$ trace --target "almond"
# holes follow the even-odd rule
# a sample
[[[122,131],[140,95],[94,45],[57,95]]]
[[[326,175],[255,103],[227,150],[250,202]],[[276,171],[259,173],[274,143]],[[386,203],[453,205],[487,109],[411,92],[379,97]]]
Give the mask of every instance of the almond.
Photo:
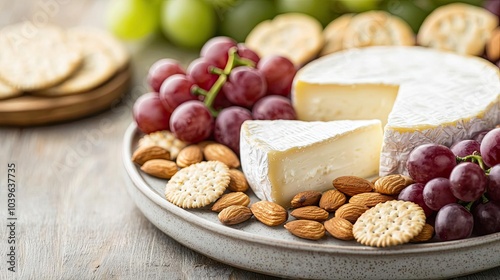
[[[229,172],[230,177],[230,181],[228,186],[228,190],[235,192],[246,192],[249,188],[249,186],[245,176],[243,172],[237,169],[230,169]]]
[[[353,230],[353,224],[349,221],[343,218],[337,217],[333,217],[333,218],[325,222],[324,225],[325,229],[334,237],[341,240],[352,240],[354,239]]]
[[[141,170],[146,173],[153,176],[160,178],[166,179],[170,179],[173,175],[177,173],[178,169],[176,163],[170,160],[160,159],[153,159],[146,162],[141,166]]]
[[[225,208],[232,205],[237,205],[248,206],[250,202],[250,200],[249,196],[242,192],[231,192],[233,193],[229,193],[225,194],[216,201],[213,205],[211,209],[212,211],[216,212],[220,212]]]
[[[410,177],[399,174],[391,174],[393,175],[388,175],[380,178],[375,182],[374,186],[374,190],[379,193],[390,195],[397,195],[405,188],[409,185],[413,183],[413,181]]]
[[[429,240],[433,237],[434,233],[434,228],[433,226],[429,224],[425,224],[423,227],[421,232],[416,236],[409,241],[413,243],[424,242]]]
[[[170,160],[170,152],[167,150],[159,146],[142,146],[137,149],[133,154],[131,160],[135,163],[139,165],[143,165],[146,161],[153,159],[161,159]]]
[[[288,216],[288,212],[280,205],[273,202],[267,201],[260,201],[251,205],[252,212],[256,219],[268,226],[275,226],[279,225],[283,223],[287,220]]]
[[[306,239],[314,240],[318,240],[322,238],[325,234],[325,230],[324,226],[320,222],[308,220],[295,220],[285,224],[284,226],[289,232],[298,237]]]
[[[223,209],[218,215],[219,221],[224,224],[227,225],[232,225],[241,223],[251,218],[252,216],[252,211],[248,207],[241,205],[232,205],[228,207]]]
[[[393,197],[374,192],[370,192],[366,193],[361,193],[353,196],[349,199],[349,203],[363,205],[368,207],[372,207],[378,204],[378,203],[382,203],[387,201],[394,200],[394,198]]]
[[[338,208],[335,212],[335,217],[345,219],[354,224],[359,217],[366,211],[369,209],[367,206],[358,204],[348,203],[347,203]]]
[[[490,61],[496,61],[500,59],[500,27],[498,27],[492,31],[489,40],[486,45],[486,52],[487,56]]]
[[[299,193],[295,195],[291,201],[291,207],[293,208],[297,208],[305,206],[318,205],[320,199],[322,195],[320,192],[316,191],[305,191]]]
[[[182,149],[179,153],[176,159],[176,161],[177,165],[181,168],[183,168],[196,163],[203,161],[203,155],[202,151],[200,147],[196,145],[191,145]]]
[[[327,220],[329,216],[329,213],[325,210],[317,206],[307,206],[303,207],[297,208],[289,214],[297,219],[312,220],[321,222]]]
[[[203,153],[207,161],[219,161],[224,163],[230,168],[237,168],[240,166],[240,162],[238,156],[228,147],[222,144],[218,143],[212,143],[214,144],[209,144],[203,149]]]
[[[202,141],[196,144],[202,151],[202,153],[204,149],[207,145],[211,144],[213,144],[217,143],[217,142],[209,140],[204,140],[206,141]]]
[[[353,196],[357,194],[362,193],[371,192],[373,189],[373,184],[369,181],[363,178],[355,176],[340,176],[333,180],[332,184],[334,188],[343,193],[349,196]]]
[[[329,212],[335,211],[337,209],[346,202],[346,196],[338,190],[333,189],[325,192],[322,195],[319,202],[319,207],[324,209]]]

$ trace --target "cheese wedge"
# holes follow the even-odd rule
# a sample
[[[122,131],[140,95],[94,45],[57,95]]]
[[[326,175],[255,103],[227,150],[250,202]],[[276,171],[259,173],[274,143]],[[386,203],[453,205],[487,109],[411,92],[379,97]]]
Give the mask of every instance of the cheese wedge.
[[[275,202],[285,207],[289,206],[290,202],[294,195],[302,191],[311,190],[323,191],[332,188],[332,180],[339,176],[352,175],[363,177],[369,177],[377,174],[382,140],[382,128],[380,120],[313,122],[309,122],[286,120],[267,121],[263,120],[250,120],[243,123],[240,132],[240,151],[241,165],[249,184],[256,195],[261,199]]]
[[[323,121],[347,119],[380,119],[384,125],[384,136],[380,166],[380,176],[395,173],[407,174],[405,165],[409,154],[414,147],[427,143],[437,143],[449,146],[458,141],[471,138],[480,131],[492,128],[500,122],[500,73],[497,67],[483,59],[420,47],[369,47],[344,51],[323,57],[305,66],[297,73],[292,90],[292,102],[300,120],[315,121],[319,120]]]

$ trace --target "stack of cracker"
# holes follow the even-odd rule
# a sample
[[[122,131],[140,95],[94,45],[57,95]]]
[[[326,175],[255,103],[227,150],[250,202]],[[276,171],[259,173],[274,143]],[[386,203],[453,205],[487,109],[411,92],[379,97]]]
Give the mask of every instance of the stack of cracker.
[[[78,27],[66,29],[53,25],[35,26],[27,21],[5,27],[0,30],[0,90],[0,99],[12,98],[26,94],[47,97],[53,97],[85,93],[102,85],[128,64],[129,55],[125,47],[117,40],[107,33],[96,28],[84,27]]]

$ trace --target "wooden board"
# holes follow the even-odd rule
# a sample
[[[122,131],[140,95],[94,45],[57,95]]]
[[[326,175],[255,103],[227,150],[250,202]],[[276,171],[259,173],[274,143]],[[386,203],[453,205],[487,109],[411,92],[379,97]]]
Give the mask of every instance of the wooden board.
[[[0,125],[9,126],[28,126],[43,125],[73,120],[88,116],[107,109],[126,92],[129,87],[131,78],[131,68],[129,64],[104,84],[90,91],[83,93],[74,95],[55,97],[45,97],[25,95],[15,98],[0,101]]]

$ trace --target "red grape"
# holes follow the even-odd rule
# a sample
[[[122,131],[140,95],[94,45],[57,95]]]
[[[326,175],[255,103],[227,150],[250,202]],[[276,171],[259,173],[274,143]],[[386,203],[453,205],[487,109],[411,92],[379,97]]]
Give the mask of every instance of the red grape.
[[[183,103],[176,108],[173,112],[170,119],[170,127],[171,131],[178,139],[192,143],[196,143],[205,140],[211,135],[213,127],[214,119],[206,106],[200,101],[196,100],[192,100]]]
[[[296,113],[291,103],[290,99],[282,96],[276,95],[270,95],[262,98],[256,102],[252,110],[252,114],[255,120],[275,120],[280,119],[293,120],[297,119]]]
[[[249,110],[245,108],[234,106],[223,109],[216,118],[214,130],[214,137],[216,141],[225,145],[231,148],[235,153],[239,154],[240,130],[242,123],[247,120],[251,120],[252,116]]]
[[[500,128],[495,128],[487,133],[482,140],[480,149],[481,155],[485,164],[489,166],[493,166],[500,163]]]
[[[154,92],[160,92],[160,88],[165,79],[175,74],[185,74],[185,72],[178,61],[173,59],[160,59],[153,64],[150,68],[148,72],[147,78],[147,82]]]
[[[257,65],[260,60],[260,58],[257,53],[247,47],[243,43],[239,43],[237,46],[237,53],[239,57],[251,60],[252,61]]]
[[[489,181],[487,189],[488,197],[489,199],[500,203],[500,164],[497,164],[490,169],[488,177],[489,177]]]
[[[436,216],[435,223],[435,231],[436,235],[440,240],[445,241],[463,239],[468,237],[472,234],[473,226],[474,222],[472,214],[465,208],[461,205],[456,203],[445,205],[445,206],[439,210]]]
[[[291,89],[292,83],[297,70],[292,62],[288,59],[284,57],[276,55],[270,55],[262,58],[257,65],[257,69],[262,72],[265,77],[268,87],[268,94],[275,94],[285,96],[289,96]]]
[[[144,133],[148,134],[152,132],[163,130],[169,130],[169,125],[170,113],[163,107],[161,102],[157,93],[150,92],[143,95],[138,98],[135,102],[133,106],[133,116],[140,130]]]
[[[160,89],[159,97],[163,105],[167,111],[172,112],[181,104],[187,101],[192,100],[196,100],[197,96],[193,95],[191,92],[191,88],[195,83],[185,75],[179,74],[175,74],[165,80]]]
[[[473,208],[472,212],[474,219],[474,232],[479,235],[484,235],[493,233],[500,232],[500,205],[492,201],[485,203],[479,203]]]
[[[213,65],[209,62],[203,58],[197,58],[190,63],[187,69],[187,74],[198,86],[207,91],[211,90],[210,89],[216,81],[220,75],[210,73],[210,69]]]
[[[264,77],[260,71],[246,66],[241,66],[233,69],[228,77],[228,79],[221,89],[223,91],[227,99],[233,104],[244,107],[250,107],[258,100],[266,94],[267,86]]]
[[[480,142],[476,140],[464,140],[456,143],[451,146],[450,149],[454,154],[456,156],[460,157],[464,157],[470,155],[471,155],[475,152],[479,153],[480,149]]]
[[[203,46],[200,53],[200,57],[204,58],[215,66],[219,68],[224,69],[227,63],[228,59],[228,52],[230,48],[238,46],[237,45],[236,41],[228,37],[222,36],[217,36],[219,37],[214,37],[207,41]]]
[[[488,180],[484,172],[479,165],[474,163],[468,162],[464,162],[459,164],[454,168],[449,177],[451,185],[451,191],[455,197],[463,201],[468,202],[476,200],[485,192]]]
[[[452,203],[456,203],[457,199],[451,191],[451,184],[449,180],[445,178],[434,178],[426,183],[423,192],[423,198],[426,205],[431,209],[437,211],[446,205]]]
[[[500,1],[496,0],[486,0],[488,1],[484,2],[484,7],[489,11],[494,14],[498,17],[500,18]]]
[[[233,105],[227,98],[222,91],[220,91],[215,98],[213,103],[212,106],[215,110],[221,110],[225,108],[229,107]]]
[[[456,158],[452,151],[446,146],[435,144],[425,144],[419,146],[412,150],[406,163],[409,174],[415,182],[425,183],[434,178],[442,177],[443,178],[448,178],[452,170],[456,165]]]
[[[424,184],[420,183],[415,183],[408,186],[402,190],[398,196],[398,200],[409,201],[413,202],[419,205],[424,211],[426,216],[428,217],[433,214],[433,210],[428,207],[425,202],[423,196]]]

